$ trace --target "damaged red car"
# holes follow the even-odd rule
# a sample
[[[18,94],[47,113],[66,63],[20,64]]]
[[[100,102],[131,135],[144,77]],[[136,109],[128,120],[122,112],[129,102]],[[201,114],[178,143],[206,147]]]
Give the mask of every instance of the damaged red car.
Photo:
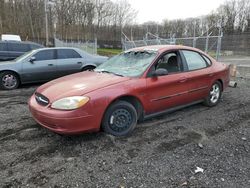
[[[84,72],[71,75],[60,78],[47,83],[39,87],[32,96],[29,101],[29,108],[35,120],[44,127],[60,134],[79,134],[85,132],[99,131],[101,129],[110,134],[117,136],[123,136],[131,133],[137,124],[138,120],[142,120],[194,104],[203,102],[206,106],[215,106],[219,101],[222,93],[229,83],[229,66],[218,62],[203,52],[197,49],[189,47],[173,45],[166,45],[164,46],[150,46],[131,49],[111,58],[91,72]]]

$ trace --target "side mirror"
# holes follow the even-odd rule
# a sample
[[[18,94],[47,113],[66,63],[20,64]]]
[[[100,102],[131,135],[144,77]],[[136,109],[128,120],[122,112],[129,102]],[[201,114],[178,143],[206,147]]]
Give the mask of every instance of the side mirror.
[[[37,59],[33,56],[32,56],[29,61],[32,63]]]
[[[166,69],[161,68],[157,69],[151,74],[156,77],[159,76],[168,75],[168,71]]]

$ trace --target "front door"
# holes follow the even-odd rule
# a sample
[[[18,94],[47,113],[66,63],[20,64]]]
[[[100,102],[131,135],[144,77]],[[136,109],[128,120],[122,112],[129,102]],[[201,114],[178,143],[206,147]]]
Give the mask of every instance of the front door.
[[[168,73],[167,75],[158,76],[150,75],[147,77],[146,82],[147,85],[145,95],[146,93],[147,102],[145,112],[146,110],[146,115],[162,111],[169,108],[180,105],[185,104],[188,100],[188,92],[189,86],[187,85],[188,79],[188,73],[184,71],[183,63],[179,51],[172,51],[166,53],[162,55],[156,63],[151,67],[151,71],[158,69],[166,69]]]
[[[55,50],[49,49],[50,50],[45,50],[39,51],[31,56],[34,58],[33,61],[29,61],[31,57],[24,61],[22,65],[22,76],[23,82],[29,82],[46,81],[54,79],[58,77],[57,72],[57,66],[55,58]]]

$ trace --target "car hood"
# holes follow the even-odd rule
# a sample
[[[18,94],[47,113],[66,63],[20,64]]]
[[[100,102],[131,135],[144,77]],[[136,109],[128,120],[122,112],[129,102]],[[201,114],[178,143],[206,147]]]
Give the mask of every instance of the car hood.
[[[15,61],[1,61],[0,64],[0,66],[6,66],[18,63]]]
[[[1,70],[5,70],[8,69],[6,70],[18,71],[18,69],[20,69],[21,64],[15,61],[2,61],[4,62],[0,62],[0,72]]]
[[[92,72],[86,71],[87,72],[83,72],[63,77],[49,82],[39,87],[36,92],[41,94],[47,97],[52,102],[61,98],[72,96],[80,96],[88,93],[92,91],[96,90],[112,85],[129,80],[131,78],[127,77],[122,77],[111,74],[103,73]]]

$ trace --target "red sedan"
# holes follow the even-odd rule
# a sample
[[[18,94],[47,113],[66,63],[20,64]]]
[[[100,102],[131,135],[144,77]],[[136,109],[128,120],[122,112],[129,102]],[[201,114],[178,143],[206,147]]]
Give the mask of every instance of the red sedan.
[[[38,88],[29,101],[29,108],[35,120],[44,127],[60,134],[76,134],[87,132],[99,131],[101,128],[106,132],[113,135],[120,136],[129,134],[135,127],[138,121],[191,105],[197,103],[203,102],[206,106],[215,106],[219,101],[223,90],[228,86],[229,80],[229,68],[227,65],[217,62],[202,51],[194,48],[182,46],[169,45],[167,46],[150,46],[137,48],[129,50],[111,58],[106,62],[98,67],[92,72],[84,72],[71,75],[60,78],[47,83]]]

